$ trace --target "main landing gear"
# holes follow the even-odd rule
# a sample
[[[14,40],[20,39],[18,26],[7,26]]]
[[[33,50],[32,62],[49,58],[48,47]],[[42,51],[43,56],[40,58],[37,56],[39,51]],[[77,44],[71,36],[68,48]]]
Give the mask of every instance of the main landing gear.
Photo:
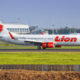
[[[43,50],[47,49],[43,47]]]
[[[41,46],[40,45],[36,47],[38,48],[36,49],[41,50]],[[43,51],[44,50],[47,48],[42,47]]]
[[[36,47],[38,48],[36,49],[41,50],[41,46],[40,45]]]

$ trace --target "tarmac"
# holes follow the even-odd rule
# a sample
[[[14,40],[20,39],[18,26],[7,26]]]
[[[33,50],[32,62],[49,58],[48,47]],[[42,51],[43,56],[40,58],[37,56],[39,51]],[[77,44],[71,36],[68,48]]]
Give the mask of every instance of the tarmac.
[[[0,49],[0,52],[80,52],[80,49],[47,49],[43,50],[31,49]]]

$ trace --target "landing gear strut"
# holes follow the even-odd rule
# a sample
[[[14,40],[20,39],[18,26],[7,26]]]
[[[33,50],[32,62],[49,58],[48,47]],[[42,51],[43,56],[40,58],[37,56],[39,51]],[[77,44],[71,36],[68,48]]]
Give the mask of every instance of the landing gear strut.
[[[40,50],[41,50],[41,46],[37,46],[37,49]]]
[[[43,47],[43,50],[47,49]]]

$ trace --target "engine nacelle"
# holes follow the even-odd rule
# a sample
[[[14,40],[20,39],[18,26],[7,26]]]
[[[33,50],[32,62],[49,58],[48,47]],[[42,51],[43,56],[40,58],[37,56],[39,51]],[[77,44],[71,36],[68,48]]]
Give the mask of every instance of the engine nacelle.
[[[42,47],[45,48],[54,48],[54,44],[55,43],[51,42],[46,43],[46,42],[42,44]]]

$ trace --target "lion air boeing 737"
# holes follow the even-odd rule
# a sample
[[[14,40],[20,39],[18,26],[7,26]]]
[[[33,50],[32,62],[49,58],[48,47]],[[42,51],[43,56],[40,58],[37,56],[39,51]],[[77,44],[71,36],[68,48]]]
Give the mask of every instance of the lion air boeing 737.
[[[80,44],[80,35],[29,35],[31,34],[24,35],[16,34],[8,31],[5,27],[5,25],[0,24],[0,40],[1,40],[5,42],[13,43],[13,44],[28,45],[33,45],[38,46],[38,49],[41,49],[42,46],[43,49],[48,48],[52,48],[64,46],[70,46],[74,45],[75,46],[79,46]]]

